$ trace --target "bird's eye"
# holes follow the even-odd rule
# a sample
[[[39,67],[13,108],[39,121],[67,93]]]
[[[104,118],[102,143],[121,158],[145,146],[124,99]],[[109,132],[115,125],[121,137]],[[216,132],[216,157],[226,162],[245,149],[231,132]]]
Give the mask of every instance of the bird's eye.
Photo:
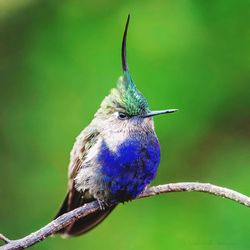
[[[118,117],[120,120],[124,120],[128,118],[128,115],[127,114],[122,112],[118,112]]]

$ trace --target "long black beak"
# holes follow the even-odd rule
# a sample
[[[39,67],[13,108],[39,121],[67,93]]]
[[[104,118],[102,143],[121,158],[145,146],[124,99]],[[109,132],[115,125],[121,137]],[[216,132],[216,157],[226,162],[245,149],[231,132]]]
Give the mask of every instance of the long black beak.
[[[164,114],[173,113],[179,110],[177,109],[166,109],[168,110],[153,111],[151,111],[146,114],[141,116],[141,117],[145,118],[154,116]]]

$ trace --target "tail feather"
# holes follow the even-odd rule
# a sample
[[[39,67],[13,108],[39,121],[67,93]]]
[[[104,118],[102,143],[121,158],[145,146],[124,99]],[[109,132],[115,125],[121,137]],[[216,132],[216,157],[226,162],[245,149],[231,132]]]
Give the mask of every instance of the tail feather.
[[[111,212],[115,207],[116,205],[113,206],[108,208],[104,210],[100,210],[83,218],[80,219],[61,230],[57,233],[64,235],[65,236],[78,236],[87,232],[92,229],[105,219]],[[63,202],[59,211],[55,217],[56,218],[65,213],[83,205],[89,202],[91,202],[91,200],[84,200],[81,193],[80,193],[75,190],[74,191],[74,192],[70,194],[68,193]]]

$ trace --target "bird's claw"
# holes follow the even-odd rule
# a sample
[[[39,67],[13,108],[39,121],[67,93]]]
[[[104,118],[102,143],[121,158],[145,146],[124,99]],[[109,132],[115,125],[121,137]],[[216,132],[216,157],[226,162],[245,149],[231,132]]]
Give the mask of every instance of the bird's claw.
[[[97,200],[100,210],[105,210],[108,206],[109,208],[109,204],[107,202],[97,199]]]

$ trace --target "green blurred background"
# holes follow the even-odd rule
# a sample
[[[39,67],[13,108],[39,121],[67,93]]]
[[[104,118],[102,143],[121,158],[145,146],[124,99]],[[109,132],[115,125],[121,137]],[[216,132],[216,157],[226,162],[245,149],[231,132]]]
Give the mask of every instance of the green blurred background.
[[[155,184],[183,181],[194,181],[209,182],[231,188],[250,195],[250,85],[250,1],[243,1],[113,1],[52,1],[0,0],[0,201],[0,231],[13,239],[23,236],[41,227],[52,219],[65,195],[67,182],[67,166],[71,148],[78,133],[89,123],[103,98],[115,84],[121,72],[120,52],[121,40],[127,14],[132,13],[128,40],[128,59],[131,72],[138,87],[147,98],[152,109],[179,108],[179,112],[169,116],[155,118],[155,125],[162,147],[162,158]],[[250,209],[230,201],[200,193],[173,193],[120,205],[99,227],[84,236],[67,240],[56,236],[34,246],[33,249],[177,249],[250,249]]]

